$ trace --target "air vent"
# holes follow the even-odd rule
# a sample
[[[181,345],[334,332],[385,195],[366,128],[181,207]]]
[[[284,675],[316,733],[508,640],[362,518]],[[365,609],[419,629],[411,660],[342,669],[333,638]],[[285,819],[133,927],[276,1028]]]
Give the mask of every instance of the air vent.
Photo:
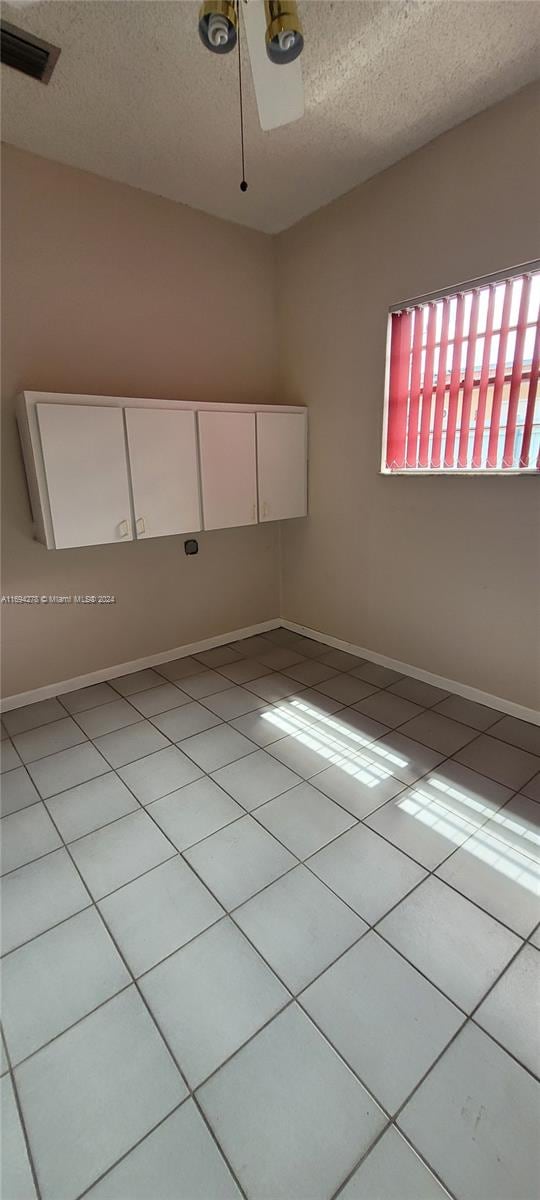
[[[0,23],[0,38],[1,62],[22,72],[46,84],[50,79],[60,53],[60,48],[46,42],[2,19]]]

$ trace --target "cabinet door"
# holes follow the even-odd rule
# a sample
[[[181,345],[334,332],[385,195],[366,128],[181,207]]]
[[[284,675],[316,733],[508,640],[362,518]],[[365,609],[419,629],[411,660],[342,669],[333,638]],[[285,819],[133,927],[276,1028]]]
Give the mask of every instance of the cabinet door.
[[[259,413],[257,415],[257,434],[259,513],[262,522],[305,516],[307,512],[307,428],[306,415],[299,413]]]
[[[125,410],[132,484],[136,537],[144,538],[198,531],[201,527],[195,416],[194,412],[185,410],[179,411],[133,407]]]
[[[257,522],[255,413],[199,411],[199,428],[204,529],[213,529],[253,524]]]
[[[55,545],[56,549],[125,541],[132,538],[130,503],[122,408],[44,403],[36,406]]]

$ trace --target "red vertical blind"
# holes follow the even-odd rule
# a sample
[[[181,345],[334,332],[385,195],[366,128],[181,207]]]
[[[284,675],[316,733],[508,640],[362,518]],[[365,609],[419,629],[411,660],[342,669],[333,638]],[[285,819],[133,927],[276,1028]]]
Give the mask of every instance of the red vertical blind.
[[[437,309],[434,304],[429,304],[428,309],[428,316],[425,367],[422,390],[422,408],[418,462],[420,467],[427,468],[429,461],[429,445],[431,418],[431,412],[433,400],[433,380]]]
[[[520,458],[520,466],[527,468],[529,464],[529,459],[532,429],[533,424],[540,369],[540,318],[537,324],[535,342],[530,374],[527,405],[522,446]]]
[[[472,459],[472,466],[474,470],[482,467],[482,461],[483,440],[485,429],[485,419],[488,387],[490,372],[490,355],[492,342],[496,291],[495,285],[491,285],[489,289],[487,313],[482,355],[482,363],[479,382]]]
[[[503,455],[503,467],[513,467],[517,412],[523,373],[523,359],[531,283],[530,277],[525,277],[522,284],[521,297],[516,334],[515,346],[512,364],[508,408]]]
[[[421,382],[422,354],[423,312],[422,307],[417,307],[414,312],[414,327],[410,381],[409,408],[407,426],[407,445],[406,458],[407,466],[417,461],[418,453],[418,428]]]
[[[462,290],[391,313],[386,452],[387,471],[503,471],[539,469],[540,457],[540,401],[538,397],[540,365],[540,270],[526,270],[521,274]]]
[[[461,375],[461,357],[463,341],[464,315],[464,307],[465,297],[460,293],[457,297],[453,343],[453,349],[448,402],[448,410],[444,462],[444,467],[454,467],[455,442],[459,394]]]
[[[474,375],[475,358],[477,347],[477,338],[479,303],[480,295],[478,290],[473,293],[472,300],[465,372],[464,380],[458,455],[458,468],[466,468],[468,463],[469,449],[470,423]]]
[[[397,470],[406,466],[405,451],[408,425],[409,381],[411,346],[411,314],[407,312],[392,315],[391,354],[389,405],[388,446],[388,455]]]
[[[512,281],[507,281],[505,286],[501,322],[498,339],[499,344],[495,371],[487,456],[487,467],[496,468],[502,406],[503,388],[505,382],[507,345],[510,321],[510,313],[513,285]]]
[[[445,298],[442,303],[442,316],[440,340],[438,350],[438,362],[433,431],[431,457],[431,469],[438,469],[441,464],[441,454],[446,382],[446,368],[448,349],[448,341],[450,306],[450,298]]]

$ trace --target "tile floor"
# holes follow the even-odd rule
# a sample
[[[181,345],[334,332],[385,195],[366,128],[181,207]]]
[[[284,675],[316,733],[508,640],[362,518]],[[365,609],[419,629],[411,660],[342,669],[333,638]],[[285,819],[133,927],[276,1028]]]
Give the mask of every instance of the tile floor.
[[[6,713],[2,733],[2,1197],[9,1200],[227,1200],[243,1196],[255,1200],[443,1200],[536,1200],[539,1179],[540,953],[540,729],[282,629]]]

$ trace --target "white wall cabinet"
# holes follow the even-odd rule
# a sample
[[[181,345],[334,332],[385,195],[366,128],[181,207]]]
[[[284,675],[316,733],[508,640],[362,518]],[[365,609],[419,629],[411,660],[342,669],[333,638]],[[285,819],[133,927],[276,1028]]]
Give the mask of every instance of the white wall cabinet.
[[[37,405],[37,415],[54,545],[57,549],[129,540],[133,537],[122,409],[84,405],[74,406],[45,403]]]
[[[132,486],[135,530],[137,539],[200,531],[201,523],[195,413],[187,410],[177,411],[134,407],[125,409],[126,425]]]
[[[257,523],[257,481],[255,412],[222,412],[200,411],[199,416],[199,433],[203,514],[204,528],[208,530],[253,524]]]
[[[304,516],[307,511],[307,414],[305,408],[247,405],[207,405],[176,401],[24,391],[17,399],[17,417],[34,521],[34,536],[50,549],[87,546],[247,525]]]
[[[307,512],[307,427],[305,413],[275,412],[257,412],[258,495],[259,505],[259,521],[265,522],[305,516]]]

